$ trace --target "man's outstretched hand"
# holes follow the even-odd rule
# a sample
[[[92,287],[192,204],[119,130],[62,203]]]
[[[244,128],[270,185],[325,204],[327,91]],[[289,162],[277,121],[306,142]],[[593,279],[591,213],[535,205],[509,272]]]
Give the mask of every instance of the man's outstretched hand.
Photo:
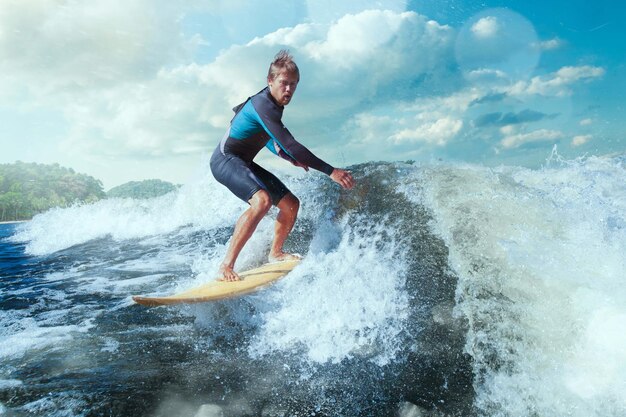
[[[345,189],[351,189],[355,186],[355,182],[350,172],[342,169],[335,168],[332,172],[330,176],[331,179],[340,185]]]

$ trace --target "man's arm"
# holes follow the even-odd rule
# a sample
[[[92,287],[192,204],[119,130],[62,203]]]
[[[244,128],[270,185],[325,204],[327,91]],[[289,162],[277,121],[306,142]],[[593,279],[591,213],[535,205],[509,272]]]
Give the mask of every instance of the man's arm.
[[[334,168],[316,156],[304,146],[298,142],[289,131],[282,123],[281,119],[282,115],[282,111],[274,105],[259,98],[252,103],[259,118],[259,121],[271,139],[268,148],[278,155],[280,149],[288,156],[300,164],[318,170],[330,176]],[[272,149],[275,145],[277,148]]]
[[[287,153],[282,150],[274,140],[270,138],[267,143],[266,146],[271,152],[284,159],[296,166],[305,169],[305,171],[310,170],[308,166],[301,163],[296,160],[288,155]]]
[[[352,189],[355,183],[353,178],[350,172],[339,168],[334,168],[329,176],[334,181],[345,189]],[[292,158],[276,145],[271,138],[266,145],[272,152],[295,165],[304,168],[307,172],[309,169],[309,167],[303,164]]]
[[[277,145],[276,154],[280,156],[281,150],[287,156],[302,165],[315,169],[330,176],[334,168],[334,167],[319,158],[303,145],[299,143],[282,123],[276,123],[274,127],[274,132],[270,127],[270,136],[271,134],[275,147]],[[273,122],[266,123],[271,126]]]

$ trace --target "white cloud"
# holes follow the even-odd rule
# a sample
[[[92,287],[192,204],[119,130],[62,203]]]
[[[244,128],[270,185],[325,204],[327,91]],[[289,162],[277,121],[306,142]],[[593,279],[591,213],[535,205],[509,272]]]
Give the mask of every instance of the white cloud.
[[[463,114],[470,106],[474,101],[480,98],[484,95],[484,91],[480,89],[472,87],[473,88],[464,89],[446,96],[418,99],[413,103],[406,106],[405,111],[410,111],[424,115],[427,114],[434,116],[433,119],[443,117],[452,114]]]
[[[496,36],[500,28],[500,24],[497,18],[493,16],[489,16],[479,19],[471,28],[472,33],[478,38],[484,39],[489,38]]]
[[[481,96],[481,92],[475,89],[468,89],[448,96],[419,99],[409,104],[397,105],[391,109],[385,106],[369,112],[360,113],[353,117],[350,123],[350,129],[351,145],[356,146],[373,143],[384,144],[388,146],[379,147],[386,157],[392,159],[401,159],[406,157],[406,152],[414,149],[416,144],[439,146],[445,146],[457,136],[464,126],[463,117],[472,102]],[[377,155],[376,159],[380,159],[383,155]]]
[[[580,135],[573,137],[571,144],[576,147],[579,146],[583,145],[591,140],[592,140],[593,136],[591,135]]]
[[[72,122],[69,134],[63,146],[69,152],[77,154],[84,153],[106,156],[129,156],[137,158],[164,157],[189,153],[198,153],[206,148],[206,132],[210,132],[219,123],[220,129],[224,131],[228,120],[223,114],[206,114],[205,106],[207,105],[206,93],[194,83],[186,83],[184,79],[173,77],[170,72],[162,71],[154,79],[142,84],[128,83],[118,85],[106,91],[86,92],[73,103],[66,104],[64,110],[66,117]]]
[[[506,136],[511,136],[515,133],[516,129],[514,125],[506,125],[502,127],[501,126],[500,131],[501,133]]]
[[[520,81],[508,89],[508,93],[515,96],[528,95],[557,96],[565,96],[571,94],[570,86],[580,81],[589,81],[601,77],[605,74],[605,70],[601,67],[587,66],[581,66],[575,67],[571,66],[567,66],[560,69],[556,72],[545,76],[538,76],[534,77],[529,81]]]
[[[67,3],[60,1],[15,2],[11,8],[0,8],[0,21],[3,35],[0,39],[0,67],[3,71],[0,90],[18,92],[27,87],[31,93],[25,100],[31,106],[47,107],[62,113],[69,124],[64,150],[72,153],[111,156],[156,157],[205,151],[220,139],[232,115],[230,108],[264,87],[268,63],[278,49],[287,47],[293,52],[301,69],[303,80],[286,117],[293,133],[308,132],[312,120],[332,120],[341,111],[356,107],[375,96],[385,97],[388,87],[397,83],[406,83],[422,74],[434,73],[445,64],[454,31],[411,12],[400,13],[372,10],[346,16],[329,25],[309,23],[281,29],[243,45],[234,45],[224,50],[208,65],[192,63],[188,48],[207,42],[195,35],[186,40],[180,34],[179,19],[190,8],[189,3],[174,5],[164,2],[155,7],[147,0],[128,3],[120,0]]]
[[[177,20],[183,14],[183,8],[160,0],[158,9],[148,0],[129,1],[117,0],[96,0],[85,2],[70,2],[58,0],[34,0],[26,2],[15,1],[0,7],[0,25],[3,29],[3,35],[0,39],[0,68],[3,74],[2,84],[6,90],[12,85],[25,86],[33,96],[38,97],[42,94],[61,93],[71,94],[85,88],[105,88],[120,82],[141,80],[157,71],[160,67],[179,61],[185,54]]]
[[[414,128],[403,129],[392,135],[390,139],[396,144],[423,142],[442,146],[448,143],[462,128],[463,121],[449,117],[426,122]]]
[[[395,12],[402,12],[406,10],[407,2],[404,0],[344,0],[339,2],[335,0],[306,0],[307,11],[311,20],[315,22],[324,23],[330,23],[339,19],[347,14],[356,14],[364,10],[372,9],[389,10]]]
[[[560,39],[558,38],[554,38],[549,40],[538,42],[534,45],[539,49],[544,51],[548,51],[557,49],[563,46],[564,42]]]
[[[551,142],[563,138],[563,133],[555,130],[541,129],[527,133],[512,134],[501,140],[500,145],[504,148],[509,149],[518,147],[528,143],[539,142],[544,142],[542,141]]]
[[[350,68],[357,62],[361,62],[364,58],[372,55],[371,51],[389,41],[398,31],[402,23],[407,19],[416,17],[414,13],[397,14],[389,11],[370,10],[354,15],[347,15],[343,17],[336,24],[331,25],[324,39],[309,41],[303,48],[310,57],[318,61],[326,61],[330,64],[337,65],[339,69]]]
[[[500,70],[494,69],[483,68],[481,69],[471,70],[465,74],[467,79],[472,82],[476,83],[480,83],[484,84],[494,82],[507,81],[508,77],[506,73]]]
[[[52,149],[47,155],[40,151],[33,157],[42,162],[65,161],[73,166],[82,165],[83,161],[125,156],[147,158],[158,156],[171,157],[198,148],[199,134],[207,123],[198,122],[197,111],[203,107],[200,92],[181,82],[173,82],[159,75],[162,68],[175,66],[189,59],[189,48],[198,43],[198,38],[185,39],[181,34],[180,20],[183,13],[210,5],[198,5],[198,1],[169,2],[164,0],[139,0],[131,2],[120,0],[95,0],[87,2],[56,0],[34,0],[29,2],[12,1],[0,6],[0,74],[0,105],[18,108],[26,114],[32,112],[34,121],[38,117],[62,119],[65,125],[59,124],[58,130],[32,140],[31,148]],[[51,145],[51,136],[62,140]]]
[[[215,40],[198,34],[181,35],[181,17],[204,1],[172,2],[161,0],[98,0],[79,2],[33,0],[28,2],[13,1],[0,9],[0,104],[52,110],[62,115],[68,124],[64,149],[69,153],[106,157],[161,158],[184,155],[195,155],[209,151],[221,137],[232,115],[231,107],[264,87],[268,63],[279,48],[290,48],[300,66],[302,79],[295,97],[285,114],[285,122],[293,133],[315,151],[337,140],[337,132],[345,133],[352,146],[365,148],[373,142],[386,144],[385,157],[401,160],[403,152],[419,148],[427,149],[452,143],[468,126],[467,115],[473,102],[484,97],[512,95],[521,103],[535,95],[549,97],[567,95],[576,83],[598,79],[605,69],[590,66],[564,67],[556,72],[504,87],[503,83],[511,79],[506,67],[482,65],[491,62],[489,56],[466,68],[472,87],[459,86],[460,76],[446,77],[455,65],[455,30],[412,12],[371,10],[331,18],[321,24],[313,21],[263,34],[246,43],[225,48],[208,64],[193,63],[193,50]],[[482,42],[501,44],[499,35],[512,30],[509,20],[488,16],[477,21],[470,30]],[[500,151],[527,143],[562,138],[562,134],[554,129],[523,133],[503,127]],[[438,76],[446,82],[431,88]],[[314,134],[317,141],[307,142]]]
[[[455,53],[458,64],[463,74],[469,74],[477,70],[491,69],[505,74],[510,79],[526,79],[532,74],[539,60],[540,50],[536,46],[537,42],[537,35],[532,23],[520,14],[504,8],[487,9],[472,17],[459,29],[455,44]]]
[[[438,24],[412,12],[396,13],[389,11],[367,10],[355,15],[346,15],[330,26],[312,25],[301,25],[271,34],[257,41],[275,49],[280,45],[287,45],[297,52],[300,66],[307,80],[300,88],[307,88],[310,95],[322,95],[332,97],[328,104],[332,105],[332,101],[347,96],[355,96],[350,102],[357,102],[380,91],[383,86],[408,81],[441,67],[444,60],[451,59],[444,55],[450,50],[453,34],[452,28]]]
[[[204,66],[196,66],[191,70],[209,89],[220,91],[220,95],[235,104],[262,86],[269,59],[280,48],[289,47],[294,54],[300,68],[302,78],[294,102],[285,114],[294,124],[289,124],[294,132],[310,130],[311,120],[332,120],[343,111],[357,108],[364,102],[378,96],[382,101],[395,99],[393,90],[388,90],[391,85],[407,83],[423,74],[434,73],[447,64],[446,50],[450,50],[452,39],[452,29],[440,25],[412,12],[396,13],[390,11],[368,10],[355,15],[347,15],[330,25],[302,24],[292,28],[285,28],[254,40],[242,47],[234,47],[225,51],[211,64]],[[226,67],[232,67],[232,71],[224,72]]]
[[[359,132],[355,135],[357,139],[353,141],[354,143],[365,144],[371,144],[380,143],[381,139],[385,139],[388,138],[393,129],[396,122],[391,116],[380,116],[364,113],[362,113],[355,116],[350,122],[350,131]]]

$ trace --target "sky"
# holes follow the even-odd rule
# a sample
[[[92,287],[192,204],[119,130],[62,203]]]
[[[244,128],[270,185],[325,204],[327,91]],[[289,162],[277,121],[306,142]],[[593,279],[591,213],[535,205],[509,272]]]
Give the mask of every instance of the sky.
[[[441,0],[345,0],[340,2],[327,0],[0,0],[0,163],[24,162],[57,163],[102,180],[105,190],[125,182],[156,178],[181,184],[206,173],[202,167],[228,127],[233,107],[266,86],[267,67],[279,49],[290,49],[300,69],[301,80],[292,102],[285,108],[283,122],[299,141],[332,165],[342,167],[370,161],[467,162],[489,166],[518,165],[535,168],[543,165],[556,145],[558,153],[566,158],[626,152],[626,120],[623,116],[626,91],[626,34],[623,28],[626,4],[610,0],[499,1]],[[270,153],[263,150],[256,160],[266,167],[296,172]]]

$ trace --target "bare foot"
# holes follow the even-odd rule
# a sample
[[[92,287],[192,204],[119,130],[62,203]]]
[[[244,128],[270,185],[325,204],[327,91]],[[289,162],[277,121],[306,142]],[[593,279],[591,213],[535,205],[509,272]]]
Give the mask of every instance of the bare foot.
[[[268,257],[268,261],[271,262],[291,261],[294,260],[302,260],[303,258],[301,255],[297,254],[292,254],[281,252],[281,253],[276,255],[270,254]]]
[[[232,267],[223,264],[219,269],[219,273],[222,277],[217,279],[219,281],[223,281],[232,282],[241,280],[240,276],[236,273]]]

